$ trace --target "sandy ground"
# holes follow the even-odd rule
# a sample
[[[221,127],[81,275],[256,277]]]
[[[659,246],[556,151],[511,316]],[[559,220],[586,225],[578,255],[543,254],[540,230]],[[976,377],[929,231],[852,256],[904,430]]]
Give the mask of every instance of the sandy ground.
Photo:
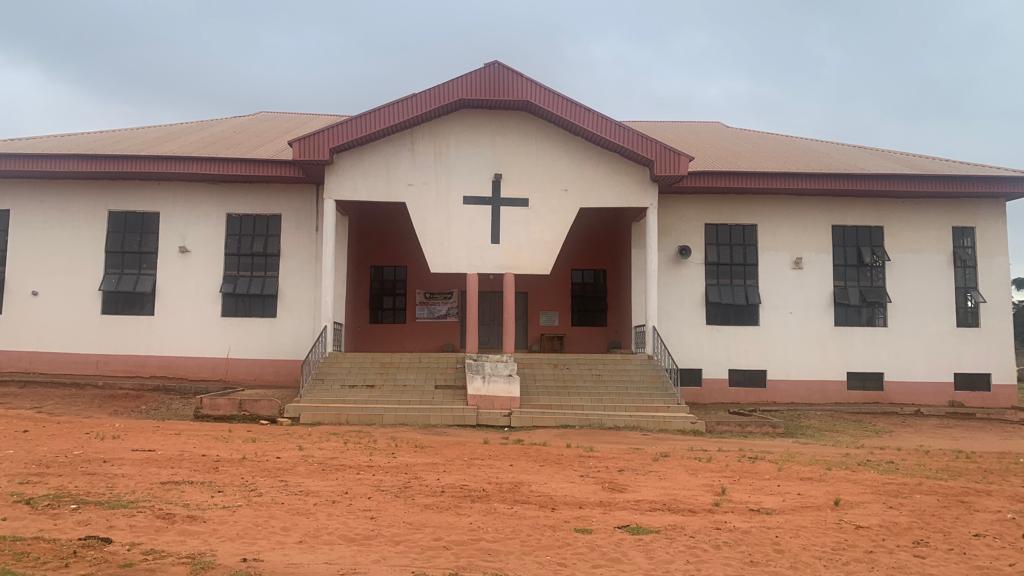
[[[788,437],[769,439],[561,429],[514,431],[445,428],[281,427],[187,421],[192,401],[162,394],[30,387],[0,389],[0,576],[66,574],[141,575],[311,575],[788,574],[1024,574],[1024,425],[917,417],[786,414]]]

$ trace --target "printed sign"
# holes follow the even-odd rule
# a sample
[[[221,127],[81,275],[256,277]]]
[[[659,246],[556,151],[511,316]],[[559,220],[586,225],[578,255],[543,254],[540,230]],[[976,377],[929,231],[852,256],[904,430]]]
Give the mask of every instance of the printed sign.
[[[430,291],[416,290],[416,321],[424,321],[428,322],[439,321],[459,321],[459,290],[437,291]]]
[[[541,311],[539,317],[539,324],[543,327],[557,327],[559,324],[559,311]]]

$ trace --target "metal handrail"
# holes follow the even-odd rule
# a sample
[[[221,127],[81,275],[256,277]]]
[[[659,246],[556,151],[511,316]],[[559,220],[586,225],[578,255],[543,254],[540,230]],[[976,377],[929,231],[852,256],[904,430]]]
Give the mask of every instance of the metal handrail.
[[[646,352],[646,326],[642,324],[633,327],[633,351],[638,354]]]
[[[652,325],[652,354],[655,359],[666,371],[677,393],[679,392],[680,384],[680,379],[679,368],[670,351],[660,335],[656,327]]]
[[[299,396],[303,396],[304,390],[321,362],[328,355],[327,340],[327,331],[328,327],[324,325],[317,338],[314,342],[302,363],[301,370],[301,378]]]
[[[334,322],[333,325],[332,351],[337,352],[342,352],[344,349],[344,324],[339,322]]]

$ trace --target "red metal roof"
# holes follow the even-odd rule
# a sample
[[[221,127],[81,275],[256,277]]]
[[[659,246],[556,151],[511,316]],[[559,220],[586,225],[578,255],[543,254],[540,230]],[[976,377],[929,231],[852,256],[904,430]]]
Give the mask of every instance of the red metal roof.
[[[295,161],[325,164],[332,161],[333,155],[374,141],[461,109],[475,108],[525,111],[550,122],[575,135],[649,168],[653,180],[665,186],[677,182],[684,176],[693,157],[635,129],[600,113],[536,81],[498,61],[493,61],[469,73],[301,136],[290,141]]]

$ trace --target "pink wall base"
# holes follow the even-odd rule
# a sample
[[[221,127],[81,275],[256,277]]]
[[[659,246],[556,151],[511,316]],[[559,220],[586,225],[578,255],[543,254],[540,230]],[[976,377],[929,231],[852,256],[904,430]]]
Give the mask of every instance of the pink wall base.
[[[298,386],[301,364],[301,360],[281,360],[140,355],[118,355],[0,350],[0,372],[63,375],[168,378],[196,381],[220,381],[255,386],[287,388]]]
[[[719,403],[886,403],[932,405],[948,405],[952,401],[971,407],[1009,407],[1017,402],[1017,384],[992,384],[992,392],[954,392],[952,382],[925,382],[885,381],[883,392],[859,392],[846,390],[846,381],[812,380],[769,380],[766,388],[729,388],[727,379],[704,379],[702,388],[681,388],[684,402],[694,404]]]
[[[474,406],[482,410],[505,410],[518,409],[520,406],[520,397],[516,396],[477,395],[476,395],[467,395],[467,405]]]

